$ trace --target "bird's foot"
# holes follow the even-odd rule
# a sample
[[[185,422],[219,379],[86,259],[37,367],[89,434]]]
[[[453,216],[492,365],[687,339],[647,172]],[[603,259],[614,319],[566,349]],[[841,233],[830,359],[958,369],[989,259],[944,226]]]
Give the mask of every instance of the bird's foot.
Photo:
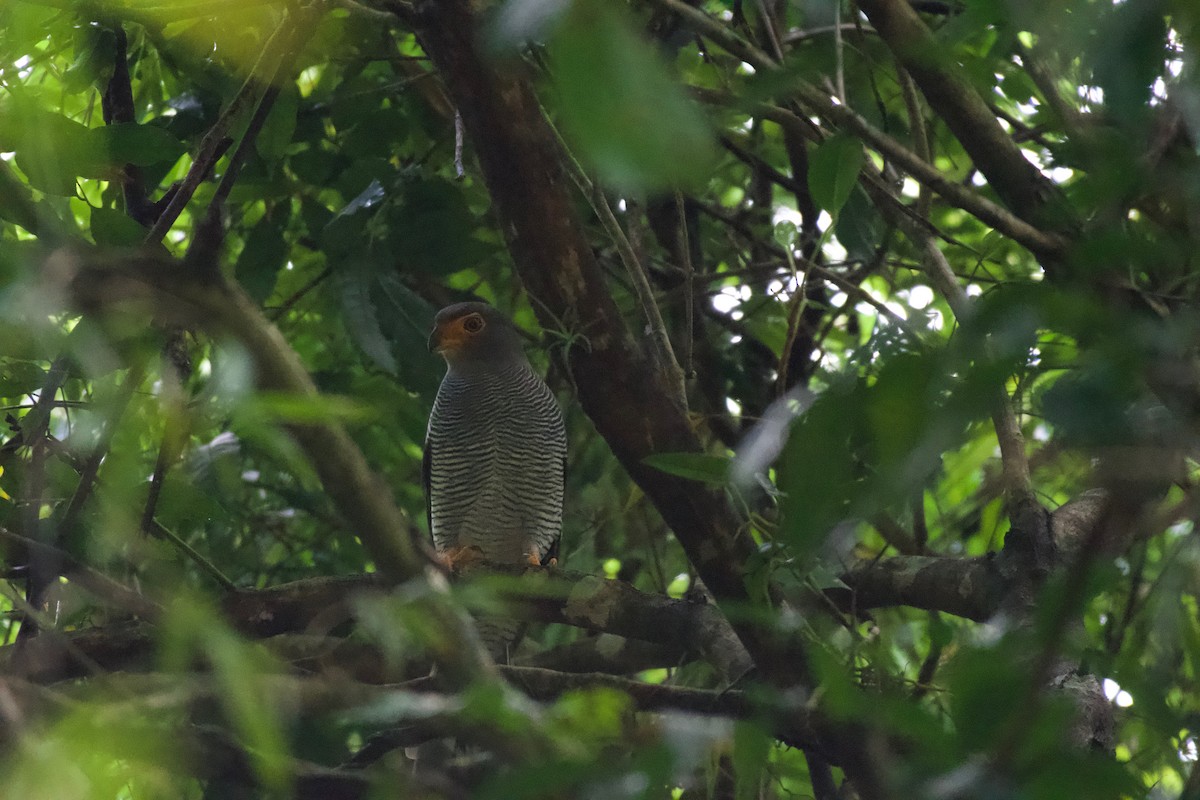
[[[553,567],[557,566],[558,560],[556,557],[552,557],[544,563],[541,557],[535,549],[533,552],[526,554],[527,563],[532,566],[544,566]]]
[[[462,545],[453,547],[438,553],[437,559],[448,571],[457,571],[473,562],[483,560],[483,552],[480,547],[469,545]]]

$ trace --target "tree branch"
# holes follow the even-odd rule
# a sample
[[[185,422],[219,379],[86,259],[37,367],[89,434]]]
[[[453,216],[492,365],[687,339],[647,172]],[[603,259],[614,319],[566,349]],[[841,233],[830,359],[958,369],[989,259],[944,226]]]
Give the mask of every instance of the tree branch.
[[[1106,503],[1104,491],[1093,490],[1082,493],[1049,515],[1046,543],[1035,540],[1040,532],[1014,524],[1000,552],[972,558],[903,556],[860,562],[840,577],[850,590],[832,589],[826,593],[841,609],[853,613],[881,607],[905,606],[944,612],[983,622],[1004,608],[1023,615],[1049,572],[1071,568],[1087,552],[1087,544],[1099,523]]]
[[[844,104],[833,102],[826,92],[807,82],[792,78],[796,98],[812,112],[852,132],[956,206],[968,211],[1052,264],[1056,263],[1066,240],[1038,229],[1039,224],[1055,232],[1070,231],[1073,224],[1066,205],[1051,183],[1021,153],[974,90],[956,74],[932,65],[940,48],[906,0],[868,0],[860,5],[926,95],[932,108],[942,116],[1015,215],[1000,208],[965,187],[950,180],[891,137],[878,131]],[[724,24],[680,0],[652,0],[657,5],[681,16],[689,25],[758,70],[774,70],[778,65],[769,55],[742,40]],[[1055,198],[1056,214],[1047,213],[1050,198]]]
[[[878,130],[849,107],[835,103],[824,91],[799,81],[792,83],[797,98],[810,112],[819,116],[834,126],[851,132],[921,184],[928,187],[949,204],[970,214],[1035,253],[1057,257],[1068,241],[1059,235],[1041,230],[1002,206],[946,175],[895,139]],[[772,121],[809,140],[815,137],[812,124],[784,108],[762,103],[752,103],[747,106],[747,112]],[[741,103],[724,92],[693,87],[692,92],[701,100],[726,106]]]
[[[1020,149],[1004,130],[978,93],[942,55],[944,49],[906,0],[861,0],[859,5],[877,31],[918,84],[932,109],[943,119],[983,174],[1009,208],[1025,221],[1059,233],[1070,233],[1077,224],[1072,211],[1053,183],[1025,158]],[[1054,251],[1041,251],[1039,255],[1050,255]],[[1047,268],[1056,262],[1051,258]]]
[[[614,675],[626,675],[657,668],[678,666],[691,660],[691,654],[665,643],[653,643],[606,634],[577,640],[568,644],[516,659],[515,666],[535,667],[571,673],[599,672]]]
[[[1012,402],[1004,386],[999,384],[993,389],[992,418],[1001,454],[1005,496],[1009,512],[1014,518],[1036,514],[1040,507],[1033,489],[1025,442]],[[895,206],[884,203],[879,206],[918,248],[928,278],[944,297],[956,318],[961,322],[968,318],[972,301],[960,285],[945,255],[929,230],[897,210]],[[985,343],[985,352],[993,349]]]
[[[507,575],[521,580],[512,584],[513,592],[501,594],[505,602],[515,605],[515,611],[521,616],[543,622],[564,624],[665,645],[681,653],[695,653],[713,665],[730,681],[738,679],[751,669],[752,663],[746,651],[735,637],[722,613],[714,605],[677,600],[661,595],[642,592],[625,582],[542,567],[515,567],[493,564],[476,566],[483,575]]]
[[[128,62],[128,39],[123,26],[117,23],[113,27],[116,43],[112,74],[101,97],[102,113],[106,124],[136,123],[136,113]],[[131,163],[122,166],[122,189],[126,214],[143,226],[151,226],[154,221],[153,205],[148,200],[148,194],[141,168]]]
[[[646,456],[664,452],[702,452],[701,446],[684,410],[669,400],[676,392],[635,344],[609,291],[574,207],[552,132],[542,115],[536,94],[515,65],[500,66],[478,53],[477,20],[467,0],[427,0],[416,7],[413,22],[419,39],[446,83],[471,139],[517,268],[544,327],[568,325],[588,343],[571,349],[566,356],[583,408],[634,481],[643,489],[676,535],[696,569],[720,603],[750,606],[743,568],[754,549],[751,540],[739,534],[740,521],[725,497],[690,481],[662,473],[644,464]],[[756,625],[740,624],[738,634],[762,670],[782,683],[793,683],[805,669],[805,659]]]
[[[851,590],[831,589],[826,592],[843,610],[856,613],[875,608],[901,606],[940,611],[977,621],[983,621],[995,614],[1005,593],[1005,582],[990,557],[962,558],[924,556],[899,556],[858,564],[840,578]]]
[[[259,389],[317,399],[318,392],[295,352],[240,288],[221,279],[205,280],[164,254],[141,251],[116,257],[106,256],[95,250],[59,250],[46,261],[43,272],[48,288],[61,294],[62,303],[84,313],[110,312],[119,310],[151,313],[166,326],[194,327],[235,338],[254,362]],[[398,581],[419,575],[426,563],[416,548],[408,522],[391,500],[391,493],[372,471],[355,443],[335,420],[287,426],[311,461],[336,507],[384,572]]]
[[[237,94],[203,138],[198,152],[186,176],[156,220],[153,227],[144,240],[148,243],[157,243],[165,236],[229,144],[225,140],[232,125],[255,97],[260,75],[274,76],[291,40],[289,33],[295,26],[295,21],[288,16],[278,24],[265,44],[257,62]]]
[[[496,575],[519,579],[500,591],[504,610],[529,621],[563,624],[654,644],[672,663],[698,656],[710,661],[730,682],[742,676],[752,664],[716,606],[641,592],[627,583],[540,567],[525,568],[483,563],[472,568],[493,581]],[[380,575],[366,574],[306,579],[266,589],[237,591],[221,598],[221,608],[229,624],[255,639],[336,627],[354,616],[354,603],[361,595],[385,590],[390,583]],[[42,683],[90,674],[94,662],[116,670],[124,662],[139,663],[153,643],[152,626],[133,629],[125,626],[92,629],[68,635],[57,644],[50,642],[39,652],[22,655],[23,675]],[[13,650],[0,647],[0,665],[13,657]],[[158,618],[148,612],[157,607],[143,599],[149,620]],[[61,641],[70,641],[71,647],[64,652]]]
[[[25,549],[30,556],[37,556],[54,562],[58,568],[70,576],[73,582],[98,599],[119,608],[138,615],[146,619],[156,619],[162,610],[158,604],[77,560],[68,553],[55,547],[9,531],[0,526],[0,539]]]

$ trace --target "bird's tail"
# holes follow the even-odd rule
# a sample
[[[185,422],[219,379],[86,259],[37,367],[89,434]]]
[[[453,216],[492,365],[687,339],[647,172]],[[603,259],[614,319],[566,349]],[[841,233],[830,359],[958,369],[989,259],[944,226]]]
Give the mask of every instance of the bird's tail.
[[[496,664],[508,664],[512,655],[523,637],[525,630],[524,621],[511,618],[487,615],[476,615],[475,620],[478,633],[485,648]]]

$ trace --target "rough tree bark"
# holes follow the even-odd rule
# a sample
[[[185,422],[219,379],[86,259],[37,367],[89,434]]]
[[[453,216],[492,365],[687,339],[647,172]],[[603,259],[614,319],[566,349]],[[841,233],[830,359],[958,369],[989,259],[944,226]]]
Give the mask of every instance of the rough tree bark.
[[[752,600],[745,584],[744,567],[754,547],[729,503],[722,495],[647,466],[642,460],[653,453],[702,451],[684,408],[671,400],[677,395],[633,338],[611,296],[578,217],[554,134],[543,116],[536,95],[517,64],[486,63],[477,44],[477,18],[466,0],[419,2],[411,19],[422,45],[434,63],[460,113],[475,150],[518,271],[543,325],[552,329],[564,325],[587,340],[567,352],[567,362],[581,404],[628,473],[652,501],[675,534],[709,590],[722,605],[750,607]],[[761,671],[777,684],[790,685],[801,679],[806,665],[797,647],[782,647],[769,631],[743,623],[735,628]]]

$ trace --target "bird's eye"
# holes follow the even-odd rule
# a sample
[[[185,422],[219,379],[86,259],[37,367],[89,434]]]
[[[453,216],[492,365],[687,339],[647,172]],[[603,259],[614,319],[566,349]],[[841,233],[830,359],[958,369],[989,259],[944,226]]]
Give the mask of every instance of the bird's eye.
[[[463,323],[463,329],[470,333],[478,333],[483,329],[485,324],[481,316],[473,315],[466,318]]]

